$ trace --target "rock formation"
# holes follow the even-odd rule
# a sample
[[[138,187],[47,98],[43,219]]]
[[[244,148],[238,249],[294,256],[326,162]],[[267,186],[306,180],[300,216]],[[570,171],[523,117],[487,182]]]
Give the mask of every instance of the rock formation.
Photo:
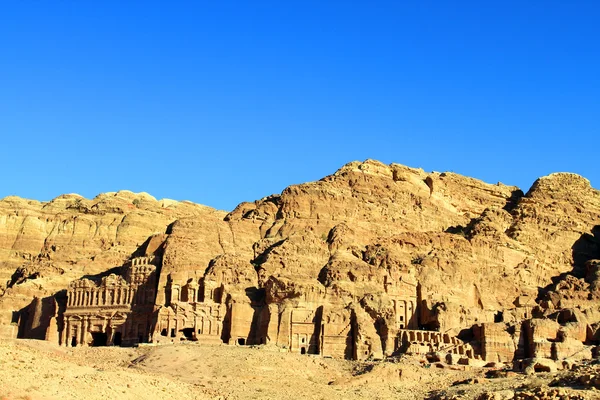
[[[0,300],[2,312],[0,335],[55,340],[64,345],[102,345],[199,340],[240,345],[269,344],[294,352],[353,359],[379,359],[404,352],[447,354],[450,359],[510,362],[523,369],[549,359],[561,369],[573,359],[590,358],[600,339],[600,194],[581,176],[562,173],[540,178],[526,194],[511,185],[489,184],[452,173],[426,173],[421,170],[369,160],[351,163],[319,181],[289,187],[280,194],[241,204],[228,214],[186,202],[157,201],[148,195],[125,192],[101,195],[92,201],[68,194],[45,204],[11,197],[0,201],[0,270],[8,283]]]

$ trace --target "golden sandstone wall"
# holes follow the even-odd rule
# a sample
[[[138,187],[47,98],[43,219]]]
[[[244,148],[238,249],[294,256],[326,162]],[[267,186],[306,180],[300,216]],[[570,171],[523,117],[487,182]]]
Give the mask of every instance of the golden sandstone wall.
[[[123,343],[201,340],[239,344],[273,344],[294,352],[346,358],[380,358],[400,351],[419,352],[438,351],[495,361],[540,357],[558,359],[584,353],[597,342],[600,318],[598,269],[596,259],[600,259],[600,194],[584,178],[571,174],[554,174],[539,179],[526,195],[513,186],[486,183],[452,173],[434,173],[371,161],[350,163],[321,181],[291,186],[280,194],[240,205],[229,214],[185,202],[166,202],[126,192],[102,195],[91,201],[68,195],[44,204],[12,198],[1,201],[0,250],[7,284],[0,299],[2,335],[41,336],[43,331],[65,344]],[[154,272],[132,281],[131,264],[145,256]],[[109,306],[99,301],[108,288],[117,288]],[[91,292],[83,300],[72,301],[80,286]],[[558,323],[541,329],[549,316]],[[142,301],[129,293],[141,290],[144,294]],[[420,331],[435,332],[424,336],[415,334]]]

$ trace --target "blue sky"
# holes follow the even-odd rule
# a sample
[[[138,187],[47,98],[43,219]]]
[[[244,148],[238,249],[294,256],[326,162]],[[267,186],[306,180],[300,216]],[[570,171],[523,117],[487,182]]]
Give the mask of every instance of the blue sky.
[[[106,1],[10,1],[0,2],[0,132],[2,144],[0,197],[15,195],[42,200],[73,192],[92,197],[101,192],[121,190],[146,191],[158,198],[186,199],[230,211],[236,204],[279,192],[290,184],[320,179],[348,162],[370,158],[438,171],[452,171],[489,181],[517,185],[526,191],[537,177],[561,170],[582,174],[600,187],[600,4],[594,1],[519,1],[491,2],[417,1],[413,2],[295,1],[198,2]]]

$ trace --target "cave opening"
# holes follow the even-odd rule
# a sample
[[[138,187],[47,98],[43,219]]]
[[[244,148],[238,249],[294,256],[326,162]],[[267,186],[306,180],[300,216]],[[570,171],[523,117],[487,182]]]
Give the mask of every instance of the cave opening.
[[[551,372],[551,368],[548,366],[546,366],[541,364],[538,364],[534,365],[534,370],[536,373],[539,372]]]
[[[494,316],[494,322],[496,323],[503,322],[504,320],[503,312],[502,311],[498,311]]]

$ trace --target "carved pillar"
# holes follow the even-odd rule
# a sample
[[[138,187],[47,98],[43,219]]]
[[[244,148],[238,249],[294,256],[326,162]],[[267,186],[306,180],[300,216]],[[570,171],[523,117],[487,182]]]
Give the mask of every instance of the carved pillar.
[[[109,346],[113,346],[114,344],[114,340],[115,330],[113,326],[112,325],[112,321],[108,322],[108,320],[105,326],[104,331],[107,335],[107,345]]]
[[[71,346],[70,345],[71,326],[69,317],[66,317],[65,327],[64,342],[63,344],[67,347]]]
[[[171,327],[171,320],[170,311],[167,315],[167,337],[170,337]]]
[[[81,320],[80,339],[80,345],[82,346],[86,345],[85,338],[86,340],[87,322],[85,317]]]

